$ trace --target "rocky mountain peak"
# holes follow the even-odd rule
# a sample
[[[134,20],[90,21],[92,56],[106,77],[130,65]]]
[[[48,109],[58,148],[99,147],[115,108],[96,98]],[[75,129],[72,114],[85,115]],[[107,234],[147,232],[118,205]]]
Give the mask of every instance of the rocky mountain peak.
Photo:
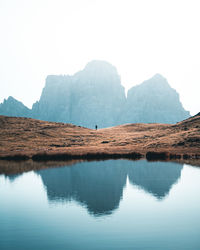
[[[179,96],[175,89],[171,88],[167,80],[161,74],[156,74],[150,79],[145,81],[139,85],[133,87],[128,91],[125,112],[123,115],[123,121],[131,123],[175,123],[182,120],[187,118],[190,116],[189,112],[185,111],[180,101]]]
[[[4,103],[22,103],[20,102],[13,97],[11,96],[10,96],[6,99],[4,99]]]
[[[154,76],[140,84],[140,86],[143,86],[143,84],[146,89],[146,87],[151,88],[156,88],[157,90],[161,89],[163,91],[166,89],[171,89],[171,87],[168,82],[167,79],[160,74],[155,74]]]
[[[101,60],[93,60],[91,61],[85,66],[84,71],[91,71],[109,73],[117,73],[117,71],[116,67],[109,63],[109,62]]]
[[[185,111],[179,99],[178,93],[173,89],[162,75],[157,74],[139,85],[133,87],[129,90],[126,99],[124,87],[121,84],[121,80],[116,68],[111,64],[105,61],[97,60],[93,60],[86,65],[84,69],[71,76],[67,75],[51,75],[47,76],[45,86],[43,90],[39,101],[36,102],[30,110],[11,96],[0,105],[0,114],[12,116],[25,116],[47,121],[64,122],[87,127],[92,128],[96,125],[100,128],[113,126],[125,123],[175,123],[185,119],[190,116],[189,112]]]
[[[3,115],[12,116],[29,117],[31,116],[31,110],[26,107],[23,103],[15,99],[14,97],[10,96],[9,96],[7,100],[5,98],[4,101],[1,105],[0,103],[0,114]]]
[[[166,78],[161,75],[161,74],[158,73],[156,74],[152,77],[154,80],[160,80],[158,81],[162,80],[165,80],[166,82]]]

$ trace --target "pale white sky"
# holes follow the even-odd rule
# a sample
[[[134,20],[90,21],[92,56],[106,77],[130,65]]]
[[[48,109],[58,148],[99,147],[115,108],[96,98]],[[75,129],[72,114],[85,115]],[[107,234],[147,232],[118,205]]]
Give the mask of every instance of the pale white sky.
[[[121,77],[123,85],[128,88],[140,83],[158,73],[167,78],[171,86],[179,92],[183,106],[193,114],[200,112],[200,103],[199,99],[200,89],[200,0],[0,0],[0,103],[10,95],[21,101],[30,108],[32,103],[39,99],[47,74],[72,74],[80,70],[90,61],[94,59],[106,60],[116,66]]]

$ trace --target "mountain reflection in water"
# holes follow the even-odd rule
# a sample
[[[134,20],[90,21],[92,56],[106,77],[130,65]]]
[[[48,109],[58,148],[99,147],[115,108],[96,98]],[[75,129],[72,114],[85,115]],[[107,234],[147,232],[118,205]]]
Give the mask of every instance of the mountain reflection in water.
[[[78,163],[70,167],[57,168],[51,169],[39,170],[37,172],[41,177],[47,191],[48,198],[50,202],[62,202],[74,200],[87,208],[89,213],[97,216],[110,214],[118,207],[123,194],[123,188],[125,187],[127,178],[128,177],[131,184],[135,185],[140,188],[149,193],[161,201],[169,192],[173,184],[177,182],[180,177],[183,166],[175,163],[163,162],[132,161],[126,160],[107,160],[109,161],[87,162]]]

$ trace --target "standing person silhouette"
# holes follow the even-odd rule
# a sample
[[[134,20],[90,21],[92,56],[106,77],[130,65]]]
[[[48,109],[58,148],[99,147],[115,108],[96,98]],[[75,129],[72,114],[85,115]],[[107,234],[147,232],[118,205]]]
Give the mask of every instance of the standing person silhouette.
[[[96,131],[98,127],[96,124],[95,127]]]

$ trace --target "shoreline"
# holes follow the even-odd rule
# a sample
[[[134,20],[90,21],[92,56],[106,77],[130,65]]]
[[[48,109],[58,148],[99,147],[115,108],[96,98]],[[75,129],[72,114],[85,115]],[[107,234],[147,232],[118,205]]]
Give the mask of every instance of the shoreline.
[[[89,151],[91,152],[80,153],[58,152],[54,152],[50,153],[46,152],[39,152],[31,155],[29,154],[25,154],[21,153],[15,154],[0,155],[0,161],[20,162],[24,162],[30,160],[34,162],[38,162],[65,161],[81,160],[92,161],[106,160],[115,159],[125,159],[136,160],[145,159],[148,161],[170,161],[177,160],[182,161],[195,160],[200,163],[200,154],[196,153],[175,153],[164,151],[148,151],[143,153],[139,152],[119,152],[121,151],[115,152],[95,152]]]
[[[69,158],[65,158],[60,157],[59,160],[51,155],[45,156],[45,158],[40,158],[36,159],[28,158],[24,160],[19,159],[17,160],[13,158],[8,159],[4,158],[5,159],[0,159],[0,175],[4,174],[5,176],[20,174],[31,171],[37,171],[43,169],[71,166],[77,163],[84,162],[98,161],[115,160],[128,160],[132,161],[145,160],[149,162],[171,162],[179,164],[187,164],[196,167],[200,167],[200,155],[178,155],[170,154],[163,152],[149,152],[145,155],[136,153],[123,155],[118,154],[114,155],[104,155],[104,157],[100,154],[96,158],[94,153],[91,158],[91,154],[87,157],[89,155],[84,155],[77,157],[77,156]]]
[[[139,123],[133,124],[126,124],[113,127],[96,130],[68,124],[44,121],[28,118],[0,116],[0,160],[15,161],[21,162],[31,160],[34,162],[60,161],[81,160],[96,160],[119,159],[127,159],[138,160],[144,158],[150,161],[154,160],[177,161],[194,161],[200,166],[200,115],[197,115],[181,122],[174,124],[158,124],[154,123],[144,124]]]
[[[77,148],[75,147],[69,150],[56,150],[36,151],[10,152],[4,153],[0,152],[0,160],[17,161],[24,161],[28,160],[39,161],[51,161],[74,160],[93,160],[116,159],[131,159],[135,160],[145,158],[150,161],[153,160],[171,160],[176,159],[174,160],[180,159],[184,160],[191,159],[200,159],[200,150],[190,150],[182,148],[179,150],[169,150],[162,148],[156,150],[151,148],[147,150],[141,149],[135,150],[131,150],[126,147],[105,148],[91,147]]]

